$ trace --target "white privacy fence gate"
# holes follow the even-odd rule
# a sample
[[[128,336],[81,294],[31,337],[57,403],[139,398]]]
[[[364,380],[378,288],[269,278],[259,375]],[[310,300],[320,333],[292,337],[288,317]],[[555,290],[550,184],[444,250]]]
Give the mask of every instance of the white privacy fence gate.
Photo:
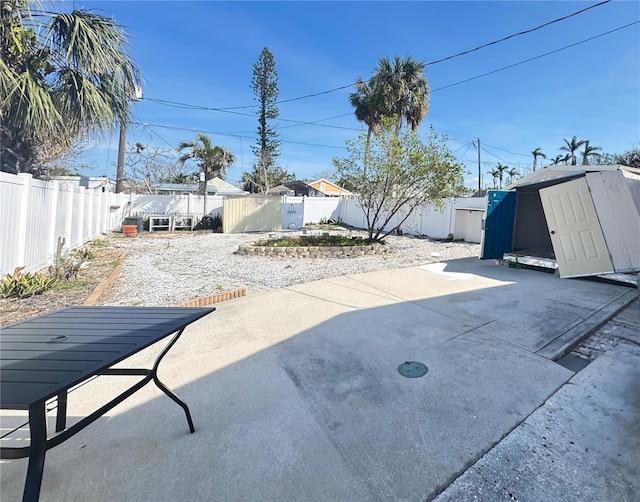
[[[171,195],[117,194],[33,179],[31,175],[25,174],[14,175],[0,172],[0,277],[12,272],[17,267],[25,267],[25,271],[38,271],[53,262],[59,238],[65,238],[64,249],[67,252],[108,231],[119,231],[125,217],[139,216],[145,219],[152,214],[193,215],[199,220],[203,214],[204,197],[196,195]],[[357,200],[328,197],[294,197],[282,196],[282,229],[301,228],[310,223],[337,221],[358,228],[366,228],[366,220]],[[444,199],[442,212],[430,206],[417,210],[402,226],[403,233],[442,239],[454,234],[456,207],[484,209],[485,198]],[[208,215],[223,214],[224,196],[209,196],[207,201]],[[396,224],[394,219],[390,224],[391,228]]]

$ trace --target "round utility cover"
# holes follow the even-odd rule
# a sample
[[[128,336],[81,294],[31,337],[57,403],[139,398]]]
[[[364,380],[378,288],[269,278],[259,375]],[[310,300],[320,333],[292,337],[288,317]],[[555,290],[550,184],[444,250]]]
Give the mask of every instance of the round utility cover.
[[[423,376],[427,374],[428,370],[427,366],[419,362],[413,361],[408,361],[399,365],[398,372],[403,376],[409,378],[418,378]]]

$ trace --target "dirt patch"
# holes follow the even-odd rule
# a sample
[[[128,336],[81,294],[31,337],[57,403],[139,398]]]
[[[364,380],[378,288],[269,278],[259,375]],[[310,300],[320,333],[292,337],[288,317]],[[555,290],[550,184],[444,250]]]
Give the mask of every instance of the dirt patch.
[[[82,305],[100,283],[109,275],[119,262],[121,251],[116,249],[103,248],[94,250],[95,256],[86,267],[80,270],[76,278],[70,281],[61,281],[52,289],[42,294],[22,299],[12,298],[8,299],[0,298],[0,325],[4,325],[30,318],[59,309],[71,306]]]

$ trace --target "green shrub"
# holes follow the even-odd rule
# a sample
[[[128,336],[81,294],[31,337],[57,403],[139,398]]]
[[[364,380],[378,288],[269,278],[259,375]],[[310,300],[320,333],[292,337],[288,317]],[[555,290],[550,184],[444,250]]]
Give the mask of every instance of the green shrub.
[[[96,255],[94,251],[87,247],[80,247],[82,248],[77,248],[73,250],[70,254],[73,259],[77,261],[88,261],[94,259]]]
[[[39,273],[21,273],[22,267],[15,269],[14,273],[6,276],[0,281],[0,296],[4,298],[12,298],[10,297],[24,298],[42,293],[52,288],[57,281],[57,277],[52,277]]]
[[[374,241],[357,237],[338,236],[326,234],[321,236],[311,236],[287,237],[256,242],[255,246],[276,247],[342,247],[365,246],[372,245]]]

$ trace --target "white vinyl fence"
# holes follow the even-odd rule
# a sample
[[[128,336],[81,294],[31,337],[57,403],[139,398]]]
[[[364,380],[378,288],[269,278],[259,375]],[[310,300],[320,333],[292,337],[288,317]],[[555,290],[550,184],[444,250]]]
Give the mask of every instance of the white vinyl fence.
[[[116,194],[38,180],[27,174],[14,175],[0,172],[0,277],[13,272],[16,267],[25,267],[25,271],[37,271],[51,264],[54,260],[59,238],[64,238],[65,253],[108,231],[119,231],[125,217],[138,216],[146,219],[152,214],[194,215],[199,221],[204,209],[204,196],[186,195]],[[282,229],[302,228],[306,224],[332,220],[359,228],[366,228],[366,220],[357,200],[328,197],[282,197]],[[484,208],[485,198],[445,199],[443,211],[437,211],[432,205],[418,210],[402,226],[402,233],[439,238],[454,235],[456,208]],[[223,216],[223,196],[207,196],[207,214]]]
[[[33,179],[30,174],[20,174],[16,175],[0,172],[0,277],[13,272],[16,267],[25,267],[25,271],[37,271],[51,264],[54,260],[59,238],[64,238],[64,251],[68,252],[107,231],[120,228],[129,195],[87,190],[83,187],[71,187],[54,182],[49,182]]]

